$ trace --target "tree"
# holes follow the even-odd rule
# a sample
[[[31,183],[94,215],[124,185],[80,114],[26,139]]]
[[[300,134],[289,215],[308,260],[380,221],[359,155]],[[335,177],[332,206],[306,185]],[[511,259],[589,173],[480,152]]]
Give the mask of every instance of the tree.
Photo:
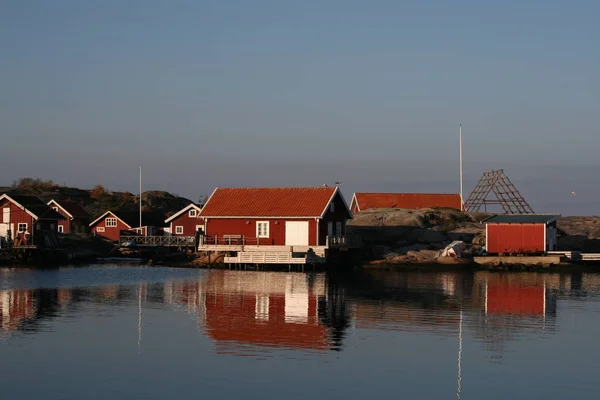
[[[96,185],[90,194],[90,198],[97,200],[100,200],[106,197],[107,194],[105,188],[101,185]]]

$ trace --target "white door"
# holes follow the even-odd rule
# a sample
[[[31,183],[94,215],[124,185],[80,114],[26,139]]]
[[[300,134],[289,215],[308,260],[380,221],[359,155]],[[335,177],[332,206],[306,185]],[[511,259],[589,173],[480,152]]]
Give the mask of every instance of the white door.
[[[204,226],[202,225],[196,225],[195,233],[199,231],[197,230],[204,230]]]
[[[285,230],[285,244],[292,246],[294,245],[299,246],[308,246],[309,242],[309,221],[286,221]]]
[[[6,224],[10,223],[10,209],[9,207],[5,207],[4,209],[3,207],[2,221],[0,221]]]

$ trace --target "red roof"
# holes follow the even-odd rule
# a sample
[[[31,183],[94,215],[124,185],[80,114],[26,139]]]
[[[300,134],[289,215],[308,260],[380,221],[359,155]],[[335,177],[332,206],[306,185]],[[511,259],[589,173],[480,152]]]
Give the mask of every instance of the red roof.
[[[78,203],[74,201],[70,200],[54,200],[59,206],[73,217],[76,218],[89,218],[90,214]]]
[[[438,194],[416,193],[355,193],[352,206],[353,208],[355,202],[358,202],[358,210],[363,211],[376,208],[395,208],[416,209],[432,207],[441,207],[461,209],[461,199],[459,194]]]
[[[213,193],[203,208],[200,214],[201,217],[321,217],[337,190],[337,187],[314,187],[312,188],[217,188]]]

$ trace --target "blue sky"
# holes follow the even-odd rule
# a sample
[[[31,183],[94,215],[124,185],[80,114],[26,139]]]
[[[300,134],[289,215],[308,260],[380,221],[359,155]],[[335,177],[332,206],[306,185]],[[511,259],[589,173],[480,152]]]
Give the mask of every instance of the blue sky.
[[[600,186],[598,151],[600,96],[599,2],[595,1],[362,1],[260,1],[189,1],[129,0],[82,1],[4,0],[0,5],[0,123],[3,153],[0,184],[9,184],[19,176],[32,176],[84,187],[100,183],[113,190],[137,190],[138,165],[143,164],[146,189],[166,189],[194,199],[220,186],[318,185],[340,181],[347,197],[354,191],[458,192],[458,124],[463,123],[466,195],[484,170],[503,168],[537,211],[567,214],[599,214]]]

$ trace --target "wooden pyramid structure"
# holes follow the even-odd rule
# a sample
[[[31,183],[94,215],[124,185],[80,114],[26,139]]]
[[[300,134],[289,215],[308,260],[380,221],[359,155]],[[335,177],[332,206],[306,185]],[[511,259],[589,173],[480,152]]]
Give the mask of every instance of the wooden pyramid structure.
[[[464,204],[465,211],[474,212],[478,212],[483,205],[486,212],[487,204],[500,204],[506,214],[534,214],[533,210],[502,170],[495,170],[484,173]],[[492,192],[495,198],[489,199]]]

